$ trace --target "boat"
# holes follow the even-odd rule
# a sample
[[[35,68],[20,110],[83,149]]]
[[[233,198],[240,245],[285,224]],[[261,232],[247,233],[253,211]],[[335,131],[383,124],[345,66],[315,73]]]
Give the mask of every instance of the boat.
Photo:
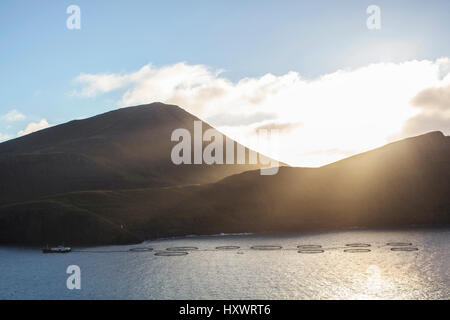
[[[54,247],[50,247],[46,246],[46,247],[42,249],[43,253],[66,253],[71,252],[71,248],[69,247],[60,246]]]

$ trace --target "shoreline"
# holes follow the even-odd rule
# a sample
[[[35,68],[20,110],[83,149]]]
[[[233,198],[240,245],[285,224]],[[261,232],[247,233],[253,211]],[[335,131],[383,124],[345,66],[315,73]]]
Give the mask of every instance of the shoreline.
[[[373,232],[380,232],[389,231],[393,232],[416,231],[425,230],[423,231],[443,230],[450,229],[450,224],[438,226],[434,225],[416,225],[400,227],[380,227],[376,228],[362,227],[356,227],[337,229],[328,229],[311,231],[289,232],[256,232],[252,233],[248,232],[242,233],[224,233],[216,234],[194,235],[190,235],[167,237],[162,237],[147,239],[141,242],[125,243],[94,244],[88,245],[75,245],[65,244],[73,248],[88,248],[112,246],[122,246],[139,245],[154,242],[172,240],[184,240],[182,239],[190,240],[198,238],[202,238],[204,239],[209,238],[244,237],[254,236],[255,237],[266,237],[270,236],[283,238],[288,237],[310,235],[323,235],[332,233],[364,231]],[[22,244],[0,244],[0,248],[5,248],[42,249],[43,246]]]

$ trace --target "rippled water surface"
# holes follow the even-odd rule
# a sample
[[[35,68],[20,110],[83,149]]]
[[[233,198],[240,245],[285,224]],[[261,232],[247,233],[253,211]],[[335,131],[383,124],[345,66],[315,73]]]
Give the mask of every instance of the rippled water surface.
[[[5,299],[380,299],[450,299],[450,229],[440,230],[386,231],[350,231],[331,233],[273,236],[259,236],[255,235],[196,237],[151,241],[139,245],[74,248],[75,252],[64,254],[42,254],[40,250],[6,247],[0,247],[0,298]],[[78,265],[81,269],[81,290],[67,290],[66,285],[66,268],[70,265]],[[175,252],[166,249],[186,246],[199,248],[181,256],[158,256],[163,252]],[[251,246],[268,246],[281,246],[265,250],[254,250]],[[153,248],[153,251],[129,251],[134,248]],[[418,248],[408,251],[393,251],[392,248]],[[218,246],[239,246],[220,251]],[[315,247],[302,247],[302,253],[296,246],[315,245]]]

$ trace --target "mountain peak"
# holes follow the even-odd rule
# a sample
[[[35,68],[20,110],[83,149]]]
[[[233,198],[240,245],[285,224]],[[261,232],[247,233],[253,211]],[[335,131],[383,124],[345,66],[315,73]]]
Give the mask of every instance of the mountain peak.
[[[325,167],[345,166],[350,169],[356,166],[377,166],[395,164],[413,168],[421,163],[438,161],[440,162],[450,160],[450,141],[441,131],[432,131],[427,133],[412,137],[407,138],[393,142],[378,148],[352,156],[324,166]]]
[[[175,143],[170,139],[173,131],[180,128],[187,129],[193,137],[194,122],[201,120],[177,106],[158,102],[136,106],[122,108],[84,119],[72,121],[45,129],[16,139],[0,143],[0,190],[6,190],[0,194],[0,202],[13,201],[17,199],[31,199],[56,193],[86,190],[139,188],[144,187],[156,187],[214,182],[227,176],[249,170],[261,169],[261,164],[217,165],[175,165],[171,158],[171,152]],[[211,128],[208,124],[203,123],[203,130]]]
[[[404,139],[405,141],[424,140],[435,140],[439,141],[445,139],[446,136],[445,136],[443,132],[439,131],[431,131],[429,132],[415,136]]]
[[[188,113],[184,109],[176,105],[159,102],[153,102],[151,103],[133,106],[124,107],[110,111],[106,113],[142,113],[142,112],[146,113],[169,112],[177,112]]]

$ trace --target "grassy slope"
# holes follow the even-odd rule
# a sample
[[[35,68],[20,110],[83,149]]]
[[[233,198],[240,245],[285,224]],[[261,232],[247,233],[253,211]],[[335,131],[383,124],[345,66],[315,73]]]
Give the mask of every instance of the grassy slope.
[[[122,190],[73,192],[51,197],[38,202],[0,208],[0,226],[4,226],[1,234],[11,226],[17,241],[30,242],[24,223],[10,218],[45,211],[54,219],[55,212],[63,213],[58,217],[63,225],[75,215],[74,222],[78,223],[79,233],[71,233],[71,242],[76,243],[83,241],[91,244],[123,241],[130,234],[139,239],[190,234],[213,234],[223,232],[275,232],[315,230],[357,226],[376,227],[406,226],[414,224],[438,225],[450,223],[450,139],[439,133],[430,134],[408,139],[320,168],[280,168],[280,172],[273,176],[261,176],[257,170],[231,176],[216,183],[187,186]],[[55,242],[68,239],[66,234],[47,230],[42,236],[52,234]],[[43,225],[43,217],[36,219],[34,223]],[[110,235],[98,240],[99,234]],[[106,226],[98,225],[97,221],[103,221]],[[122,225],[124,229],[117,229]]]

